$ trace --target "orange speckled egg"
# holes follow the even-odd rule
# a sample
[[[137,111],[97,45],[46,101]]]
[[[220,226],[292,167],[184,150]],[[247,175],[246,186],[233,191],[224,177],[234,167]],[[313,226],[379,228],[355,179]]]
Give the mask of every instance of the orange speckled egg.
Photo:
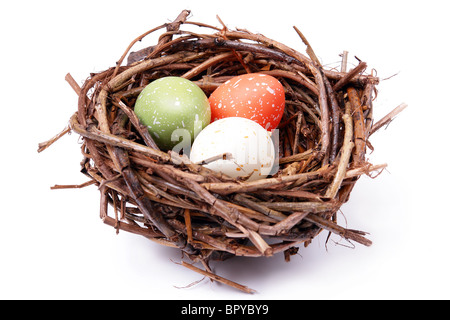
[[[269,131],[275,129],[281,121],[285,106],[285,93],[282,84],[275,78],[269,75],[256,73],[252,73],[234,77],[217,88],[211,95],[209,99],[211,110],[211,121],[229,117],[240,117],[250,119],[256,122]]]

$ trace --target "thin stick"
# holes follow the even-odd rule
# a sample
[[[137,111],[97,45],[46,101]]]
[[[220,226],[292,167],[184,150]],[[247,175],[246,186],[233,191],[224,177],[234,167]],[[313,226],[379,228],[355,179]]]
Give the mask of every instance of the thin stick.
[[[224,25],[213,36],[178,30],[188,11],[184,11],[175,22],[165,24],[152,30],[167,28],[155,46],[149,48],[137,63],[125,67],[119,66],[125,58],[126,52],[117,65],[99,74],[93,74],[80,89],[70,74],[65,78],[79,96],[77,113],[71,118],[70,129],[84,137],[82,171],[94,180],[78,186],[55,186],[55,188],[78,187],[99,182],[101,190],[102,219],[119,230],[127,230],[180,249],[195,261],[205,263],[197,268],[189,264],[183,265],[215,280],[220,279],[207,267],[208,258],[224,259],[229,256],[259,257],[272,255],[304,242],[308,243],[323,229],[366,245],[370,243],[361,231],[340,228],[332,217],[346,200],[358,177],[365,174],[375,176],[386,165],[373,166],[363,160],[355,165],[354,158],[363,151],[354,153],[357,134],[356,124],[371,124],[371,107],[364,109],[378,80],[371,75],[361,75],[365,62],[346,74],[346,53],[343,57],[341,72],[324,70],[305,37],[294,27],[306,45],[309,57],[266,37],[243,30],[231,31]],[[220,154],[201,163],[194,163],[172,151],[164,152],[153,146],[150,139],[144,142],[148,133],[139,123],[132,109],[136,97],[148,83],[166,74],[182,76],[196,80],[203,89],[208,92],[236,74],[248,71],[250,66],[254,72],[264,72],[279,78],[285,88],[287,99],[280,140],[288,143],[281,143],[279,171],[270,178],[249,182],[231,178],[202,166],[206,163],[229,156]],[[357,120],[351,102],[347,102],[345,114],[341,120],[348,84],[364,94],[357,106],[366,119]],[[369,128],[363,128],[361,137],[367,138],[371,133]],[[107,207],[113,205],[115,217],[108,217]],[[337,92],[332,88],[335,83],[342,88]],[[379,127],[393,119],[391,114]],[[123,217],[118,217],[119,209]]]
[[[248,237],[250,240],[264,256],[268,257],[273,255],[273,250],[265,241],[258,232],[248,229],[250,230],[247,230],[249,234]]]
[[[38,153],[42,152],[59,139],[67,133],[71,131],[71,130],[70,126],[68,126],[65,128],[59,133],[47,141],[45,142],[39,143],[38,148]]]
[[[372,246],[372,241],[371,241],[364,237],[365,233],[360,231],[348,229],[342,228],[344,227],[339,226],[333,222],[322,218],[317,215],[309,214],[304,219],[315,224],[320,227],[324,229],[339,235],[346,239],[353,240],[357,242],[366,246]]]
[[[178,31],[181,25],[185,22],[187,18],[190,14],[190,10],[185,9],[180,13],[174,21],[168,24],[166,28],[168,32],[173,32]],[[160,38],[158,44],[158,46],[166,43],[172,40],[172,35],[167,35],[165,36]]]
[[[192,243],[193,238],[192,235],[192,230],[191,219],[190,210],[185,208],[184,213],[185,224],[186,228],[187,238],[188,243]]]
[[[378,130],[385,125],[392,121],[394,117],[404,110],[408,105],[406,103],[402,103],[388,114],[376,123],[373,126],[369,134],[369,136],[376,132]]]
[[[344,50],[342,54],[341,71],[343,73],[345,73],[347,69],[347,65],[348,55],[349,52]]]
[[[232,153],[225,153],[217,155],[216,155],[196,163],[196,164],[201,165],[209,164],[210,163],[219,160],[234,160]]]
[[[279,164],[284,164],[292,162],[296,162],[308,159],[311,155],[315,154],[315,151],[311,149],[299,154],[295,154],[287,157],[280,158],[279,160]]]
[[[70,85],[76,93],[79,96],[81,92],[81,88],[71,75],[69,72],[65,77],[65,79]]]
[[[71,131],[71,130],[70,126],[68,126],[65,128],[59,133],[47,141],[42,143],[39,143],[38,148],[38,153],[42,152],[59,139],[67,133]],[[81,90],[81,88],[71,75],[69,73],[65,76],[65,80],[69,83],[72,88],[77,94],[79,97]]]
[[[260,73],[271,75],[275,77],[281,77],[288,78],[297,82],[310,90],[316,95],[319,95],[319,90],[317,85],[313,82],[307,78],[300,75],[297,75],[301,73],[296,74],[296,73],[284,70],[280,70],[276,69],[276,70],[261,71]]]
[[[305,45],[307,46],[306,51],[311,59],[312,60],[319,66],[321,66],[321,64],[319,60],[313,50],[309,42],[306,38],[296,26],[293,27],[302,40]]]
[[[270,209],[286,212],[290,212],[295,211],[313,213],[324,213],[336,209],[336,203],[332,202],[261,202],[257,203]]]
[[[365,140],[365,126],[364,119],[361,102],[357,92],[355,88],[349,87],[347,90],[348,97],[352,110],[353,119],[354,125],[354,130],[355,146],[353,162],[354,162],[355,166],[358,166],[364,162],[365,158],[366,143]]]
[[[331,132],[332,130],[330,157],[330,162],[333,163],[337,155],[338,144],[339,140],[340,115],[339,113],[340,111],[335,92],[332,88],[331,84],[325,75],[324,81],[329,97],[331,109],[331,117],[332,125]]]
[[[236,50],[232,49],[232,53],[234,54],[237,59],[241,64],[246,71],[247,73],[251,73],[251,69],[249,67],[244,61],[242,58],[242,57],[241,53],[237,52]],[[218,20],[222,25],[223,26],[222,33],[223,38],[227,40],[227,38],[225,34],[224,34],[228,29],[224,22],[221,19],[217,14],[216,17]]]
[[[294,226],[304,219],[308,214],[308,212],[295,212],[293,213],[283,220],[274,225],[271,229],[271,231],[273,231],[275,236],[285,233],[289,232],[292,228]]]
[[[234,56],[234,52],[225,52],[227,53],[220,54],[212,57],[195,67],[191,69],[183,75],[181,77],[186,79],[190,79],[201,73],[203,71],[223,60],[229,59]]]
[[[351,82],[351,80],[361,72],[362,72],[366,69],[367,65],[365,62],[361,62],[360,64],[353,69],[351,70],[333,86],[333,90],[336,91],[337,91],[343,87],[350,82]]]
[[[329,120],[329,111],[325,85],[322,73],[318,70],[315,71],[312,67],[311,71],[312,71],[318,85],[319,91],[319,104],[321,116],[321,121],[320,125],[321,133],[321,144],[320,155],[323,159],[323,165],[328,164],[328,158],[326,157],[329,153],[330,137],[330,129],[328,124]]]
[[[251,200],[239,194],[235,194],[234,201],[238,201],[237,202],[242,204],[267,216],[275,220],[276,221],[280,221],[286,218],[286,215],[278,211],[274,210],[262,205],[259,203]]]
[[[374,86],[373,82],[369,81],[366,85],[363,91],[361,98],[361,102],[363,106],[363,109],[365,117],[365,127],[366,133],[365,131],[366,140],[369,135],[371,128],[372,130],[373,120],[373,97],[372,97],[374,90]]]
[[[97,181],[95,180],[91,180],[84,183],[77,185],[55,185],[52,187],[51,188],[52,190],[59,189],[76,189],[83,188],[90,185],[97,183]]]
[[[150,156],[157,157],[165,161],[170,161],[170,156],[166,153],[143,145],[114,135],[97,130],[93,131],[89,130],[86,130],[78,123],[77,114],[74,114],[71,119],[71,129],[86,138],[98,141],[106,144],[107,145],[116,146],[131,150],[135,150],[136,151]]]
[[[346,172],[345,179],[354,178],[352,177],[357,177],[363,174],[369,175],[369,173],[379,170],[384,170],[387,166],[387,164],[383,164],[375,165],[368,164],[366,165],[355,169],[349,170]]]
[[[298,153],[298,149],[299,145],[301,125],[303,116],[303,113],[299,112],[296,124],[296,129],[294,143],[293,151],[293,155],[299,154]]]
[[[335,198],[336,195],[346,174],[346,169],[348,165],[352,150],[355,144],[352,142],[353,134],[352,117],[347,113],[342,116],[345,126],[345,132],[344,141],[342,149],[341,159],[340,159],[338,167],[337,172],[333,181],[327,190],[325,197],[330,198]]]
[[[121,57],[116,63],[116,67],[113,74],[113,77],[116,76],[119,68],[129,51],[137,42],[142,41],[143,38],[152,33],[164,27],[166,25],[161,25],[159,26],[154,28],[146,32],[135,39],[131,42]]]
[[[203,187],[208,190],[214,192],[224,195],[237,192],[253,192],[260,189],[266,189],[272,187],[279,186],[291,182],[302,183],[317,179],[322,176],[328,171],[326,170],[320,171],[319,170],[315,172],[310,172],[292,175],[290,176],[284,176],[253,181],[238,183],[233,182],[227,183],[202,183]]]
[[[240,290],[246,293],[250,293],[251,294],[256,293],[256,291],[243,285],[237,283],[217,275],[207,271],[203,270],[183,261],[182,260],[181,265],[202,275],[209,277],[211,279]]]

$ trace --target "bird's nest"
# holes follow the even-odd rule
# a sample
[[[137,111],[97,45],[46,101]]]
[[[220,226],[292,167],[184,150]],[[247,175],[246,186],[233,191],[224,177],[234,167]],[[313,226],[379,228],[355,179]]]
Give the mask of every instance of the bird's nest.
[[[83,185],[96,184],[100,192],[101,220],[114,228],[137,234],[164,245],[178,248],[193,261],[202,261],[205,271],[187,263],[183,264],[217,280],[226,282],[243,290],[249,290],[213,274],[208,265],[209,260],[222,260],[234,256],[267,257],[283,251],[286,260],[297,251],[299,245],[306,245],[323,230],[353,242],[371,246],[365,232],[344,228],[337,223],[337,211],[346,202],[359,176],[384,169],[385,165],[373,165],[366,161],[366,151],[372,148],[368,138],[402,109],[397,109],[378,122],[373,121],[373,104],[379,79],[366,72],[367,65],[362,61],[351,70],[346,71],[346,52],[343,56],[341,70],[328,70],[322,66],[305,37],[295,28],[306,47],[306,55],[267,37],[244,30],[230,30],[226,27],[218,28],[201,23],[186,21],[190,11],[183,11],[174,22],[158,26],[132,41],[116,65],[103,72],[91,74],[81,87],[68,75],[66,79],[79,94],[78,109],[71,118],[66,130],[39,146],[40,152],[68,131],[74,131],[83,137],[81,170],[90,180]],[[210,170],[172,151],[160,151],[145,126],[141,125],[133,110],[136,98],[146,85],[156,79],[167,76],[179,76],[193,81],[209,96],[218,86],[232,77],[244,73],[265,73],[277,78],[285,89],[286,104],[283,117],[279,127],[279,170],[267,178],[255,181],[238,180]],[[156,45],[134,52],[129,53],[134,44],[148,35],[163,30]],[[198,33],[182,30],[185,25],[212,33]],[[121,65],[128,56],[127,66]],[[60,188],[76,186],[54,186]]]

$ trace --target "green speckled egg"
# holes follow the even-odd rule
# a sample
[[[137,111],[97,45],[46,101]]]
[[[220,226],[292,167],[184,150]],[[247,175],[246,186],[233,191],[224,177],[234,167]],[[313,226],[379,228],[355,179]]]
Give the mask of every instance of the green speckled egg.
[[[149,132],[159,147],[164,150],[170,150],[182,140],[180,137],[186,138],[188,132],[190,136],[191,142],[200,131],[210,123],[211,117],[211,111],[208,99],[204,92],[195,84],[189,80],[179,77],[170,76],[158,79],[147,85],[137,98],[134,110],[141,123],[148,127]]]

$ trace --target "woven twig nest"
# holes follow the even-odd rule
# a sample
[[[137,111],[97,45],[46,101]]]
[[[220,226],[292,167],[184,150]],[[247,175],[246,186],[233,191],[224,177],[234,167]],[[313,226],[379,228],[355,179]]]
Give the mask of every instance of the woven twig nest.
[[[303,35],[296,29],[307,48],[307,56],[281,43],[246,30],[231,31],[224,26],[220,29],[200,23],[186,21],[189,11],[183,11],[174,22],[157,27],[133,41],[116,66],[89,77],[80,89],[69,76],[69,81],[79,94],[78,110],[70,120],[70,129],[83,137],[82,151],[84,158],[81,171],[91,179],[87,184],[94,183],[100,187],[101,219],[115,228],[143,236],[164,245],[179,248],[194,261],[202,261],[207,268],[210,259],[220,260],[234,256],[261,257],[284,252],[286,260],[297,251],[299,245],[306,245],[323,230],[367,246],[371,244],[363,232],[338,226],[336,215],[339,209],[349,198],[350,192],[360,176],[384,167],[372,165],[365,160],[366,150],[372,146],[367,142],[370,135],[391,118],[389,116],[373,126],[372,111],[378,78],[364,73],[367,64],[362,62],[349,72],[324,69]],[[264,179],[255,181],[237,180],[190,162],[187,158],[170,151],[161,151],[133,112],[134,102],[145,86],[155,79],[167,76],[177,76],[189,79],[198,85],[208,95],[224,82],[234,76],[248,72],[269,74],[277,78],[284,86],[286,101],[284,115],[279,127],[279,171]],[[141,40],[149,33],[165,29],[156,45],[128,54],[134,43]],[[210,30],[210,34],[182,31],[183,24],[198,26],[201,31]],[[128,66],[122,66],[122,61],[128,55]]]

